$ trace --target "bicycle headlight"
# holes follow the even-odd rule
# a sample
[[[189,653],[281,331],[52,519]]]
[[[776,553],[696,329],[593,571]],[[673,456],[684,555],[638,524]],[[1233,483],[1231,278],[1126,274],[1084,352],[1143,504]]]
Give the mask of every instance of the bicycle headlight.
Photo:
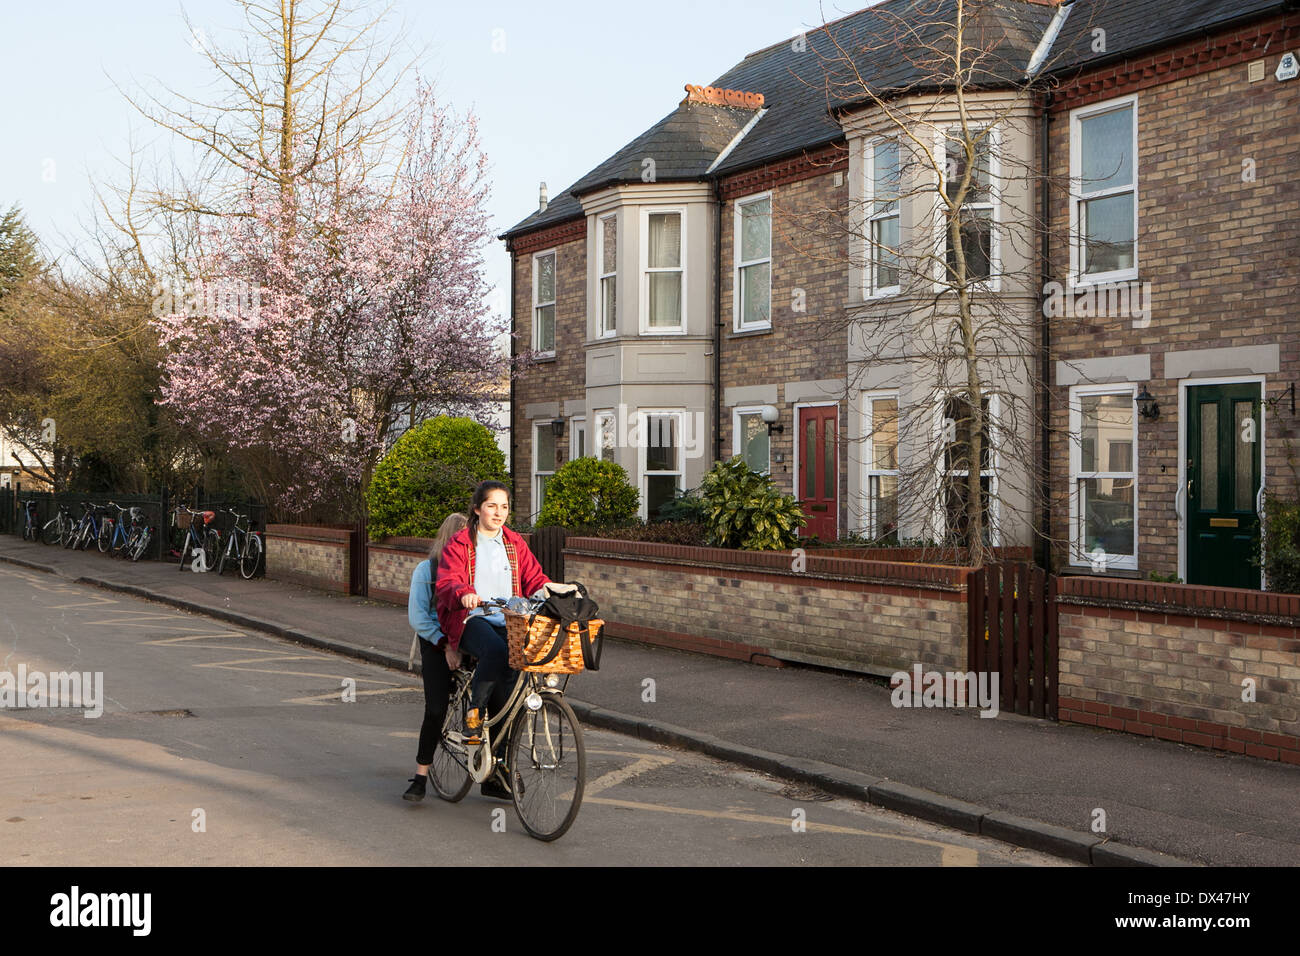
[[[525,702],[526,707],[531,711],[538,711],[542,705],[542,697],[534,691],[526,697]]]
[[[560,678],[558,674],[548,674],[545,679],[545,685],[549,688],[557,688],[560,684]]]

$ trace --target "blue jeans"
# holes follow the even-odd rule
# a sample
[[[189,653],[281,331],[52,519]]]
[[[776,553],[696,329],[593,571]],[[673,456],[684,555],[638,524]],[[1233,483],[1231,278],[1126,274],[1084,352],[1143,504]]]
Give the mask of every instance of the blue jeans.
[[[490,715],[496,715],[504,709],[518,673],[508,667],[508,653],[505,627],[493,625],[481,617],[476,617],[467,622],[458,647],[478,660],[472,687],[472,706],[482,709],[486,701]]]

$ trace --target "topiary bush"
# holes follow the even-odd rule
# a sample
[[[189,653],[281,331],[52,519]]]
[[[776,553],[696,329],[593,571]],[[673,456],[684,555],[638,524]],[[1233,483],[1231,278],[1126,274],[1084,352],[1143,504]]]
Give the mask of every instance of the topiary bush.
[[[547,482],[542,509],[536,526],[559,526],[570,528],[584,526],[602,528],[618,526],[636,520],[639,503],[639,492],[628,483],[625,469],[613,462],[587,457],[573,459],[561,466]]]
[[[705,504],[704,522],[708,530],[708,543],[715,546],[739,548],[745,550],[781,550],[794,547],[798,541],[798,529],[808,520],[794,495],[782,494],[774,485],[770,477],[753,471],[739,455],[726,462],[719,462],[703,477],[699,493]]]
[[[440,416],[423,422],[405,433],[377,466],[366,493],[371,539],[393,536],[433,537],[444,519],[451,513],[467,509],[474,487],[484,479],[507,480],[504,458],[491,431],[483,425],[470,419]]]

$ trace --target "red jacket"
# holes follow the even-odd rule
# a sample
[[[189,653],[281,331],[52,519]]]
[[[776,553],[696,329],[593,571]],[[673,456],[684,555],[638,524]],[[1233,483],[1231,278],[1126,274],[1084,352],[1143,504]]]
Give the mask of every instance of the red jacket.
[[[467,527],[454,535],[443,550],[436,578],[436,611],[440,626],[451,648],[458,648],[468,610],[461,605],[461,598],[468,594],[476,593],[473,584],[474,550]],[[519,534],[503,526],[504,542],[512,573],[512,596],[531,596],[549,582],[539,563]]]

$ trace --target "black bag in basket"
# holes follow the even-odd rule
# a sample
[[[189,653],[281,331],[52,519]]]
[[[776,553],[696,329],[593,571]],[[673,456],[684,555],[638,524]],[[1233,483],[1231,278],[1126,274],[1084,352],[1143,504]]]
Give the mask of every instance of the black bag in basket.
[[[598,604],[590,598],[584,585],[574,581],[574,590],[566,594],[551,593],[543,604],[533,615],[555,619],[559,622],[561,635],[567,632],[569,625],[576,623],[579,628],[581,646],[585,669],[593,671],[598,670],[603,642],[603,625],[598,629],[594,638],[588,633],[590,621],[598,616]],[[563,642],[557,639],[546,656],[541,660],[533,662],[538,665],[549,663],[560,651]]]

